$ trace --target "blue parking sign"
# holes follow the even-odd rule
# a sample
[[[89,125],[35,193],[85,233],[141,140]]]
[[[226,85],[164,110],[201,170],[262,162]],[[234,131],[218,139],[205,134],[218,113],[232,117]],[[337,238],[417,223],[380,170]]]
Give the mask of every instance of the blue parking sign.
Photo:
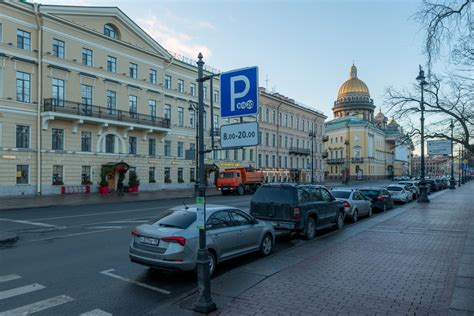
[[[221,117],[237,117],[251,115],[256,115],[258,112],[258,67],[250,67],[248,68],[238,69],[223,73],[220,76],[220,83]]]

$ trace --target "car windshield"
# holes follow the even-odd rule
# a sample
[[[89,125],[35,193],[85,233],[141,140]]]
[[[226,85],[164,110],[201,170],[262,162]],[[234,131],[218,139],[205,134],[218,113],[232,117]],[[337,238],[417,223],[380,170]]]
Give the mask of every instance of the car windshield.
[[[362,190],[359,192],[362,192],[365,196],[370,197],[375,197],[379,195],[380,193],[380,191],[376,190]]]
[[[398,187],[387,187],[387,190],[392,191],[402,191],[402,188]]]
[[[337,191],[333,190],[332,192],[335,197],[338,198],[342,198],[346,199],[349,198],[351,192],[345,191]]]
[[[162,227],[167,227],[185,229],[189,227],[196,219],[196,213],[188,211],[177,211],[169,210],[152,219],[150,222],[151,225]]]
[[[235,172],[221,172],[219,175],[220,178],[231,178],[235,177]]]
[[[291,204],[296,202],[295,193],[295,189],[291,187],[279,187],[261,186],[256,192],[252,198],[252,202],[261,203],[270,203],[272,202],[278,204]]]

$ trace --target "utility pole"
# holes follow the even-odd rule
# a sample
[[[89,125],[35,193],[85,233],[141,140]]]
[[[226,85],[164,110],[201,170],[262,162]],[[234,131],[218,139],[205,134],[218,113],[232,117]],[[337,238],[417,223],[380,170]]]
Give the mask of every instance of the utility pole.
[[[205,198],[206,188],[205,184],[204,149],[204,120],[203,116],[204,110],[203,85],[203,67],[204,63],[202,54],[199,53],[197,62],[198,68],[198,112],[199,116],[198,120],[199,144],[199,181],[197,202],[198,208],[202,207],[202,213],[201,215],[198,209],[198,217],[202,216],[202,218],[198,218],[199,227],[199,248],[196,261],[197,265],[198,279],[198,298],[194,305],[194,310],[201,313],[209,313],[216,309],[216,304],[211,300],[209,261],[209,254],[207,249],[205,221],[206,219],[206,209]]]

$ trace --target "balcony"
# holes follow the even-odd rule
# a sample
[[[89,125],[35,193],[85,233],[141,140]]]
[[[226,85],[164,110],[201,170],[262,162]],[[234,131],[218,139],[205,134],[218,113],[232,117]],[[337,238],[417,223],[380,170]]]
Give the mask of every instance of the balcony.
[[[310,155],[310,149],[301,148],[297,147],[290,147],[289,150],[289,154],[307,155]]]
[[[351,158],[351,162],[354,163],[364,163],[364,158],[360,157],[353,157],[355,158]]]
[[[324,135],[322,139],[323,142],[325,142],[329,141],[329,136],[328,135]]]
[[[336,159],[327,159],[326,162],[328,164],[343,164],[347,161],[344,160],[346,159],[340,158]]]
[[[328,155],[328,151],[323,151],[322,156],[323,160],[324,159],[328,158],[329,154]]]
[[[49,117],[46,117],[47,113],[43,113],[43,124],[56,116],[71,120],[78,120],[92,122],[104,123],[108,124],[110,123],[124,126],[137,127],[143,126],[143,128],[154,130],[162,130],[170,128],[170,120],[168,119],[135,112],[126,111],[117,109],[111,109],[94,105],[54,99],[49,99],[45,99],[43,108],[44,112],[49,112]]]

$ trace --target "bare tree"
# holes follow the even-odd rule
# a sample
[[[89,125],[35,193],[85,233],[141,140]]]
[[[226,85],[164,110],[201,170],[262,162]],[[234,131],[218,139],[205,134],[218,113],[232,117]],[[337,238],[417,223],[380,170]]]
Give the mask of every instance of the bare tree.
[[[428,85],[424,87],[425,96],[424,101],[426,117],[425,132],[425,137],[430,138],[441,138],[451,140],[464,145],[469,151],[474,152],[474,144],[469,143],[473,139],[474,123],[474,91],[457,80],[450,80],[446,79],[446,83],[434,75]],[[389,110],[400,123],[405,126],[405,130],[409,136],[416,139],[420,132],[418,128],[418,124],[414,124],[412,115],[415,114],[419,118],[420,106],[420,86],[414,86],[413,91],[399,91],[391,87],[386,90],[386,98],[389,106]],[[449,126],[452,119],[454,121],[455,129],[454,137],[452,139]]]
[[[470,143],[474,136],[474,38],[472,12],[472,0],[424,0],[420,10],[415,17],[426,30],[425,52],[429,71],[428,78],[428,84],[425,88],[425,110],[426,114],[425,137],[430,138],[444,138],[464,145],[470,152],[474,153],[474,144]],[[409,115],[415,114],[419,118],[420,106],[420,87],[415,85],[409,90],[401,90],[391,87],[386,90],[386,101],[389,106],[389,112],[393,114],[405,128],[407,134],[416,140],[419,135],[418,123]],[[447,51],[449,69],[446,74],[438,75],[432,73],[431,66],[441,55],[441,50]],[[452,119],[454,121],[455,133],[452,139],[449,126]]]

